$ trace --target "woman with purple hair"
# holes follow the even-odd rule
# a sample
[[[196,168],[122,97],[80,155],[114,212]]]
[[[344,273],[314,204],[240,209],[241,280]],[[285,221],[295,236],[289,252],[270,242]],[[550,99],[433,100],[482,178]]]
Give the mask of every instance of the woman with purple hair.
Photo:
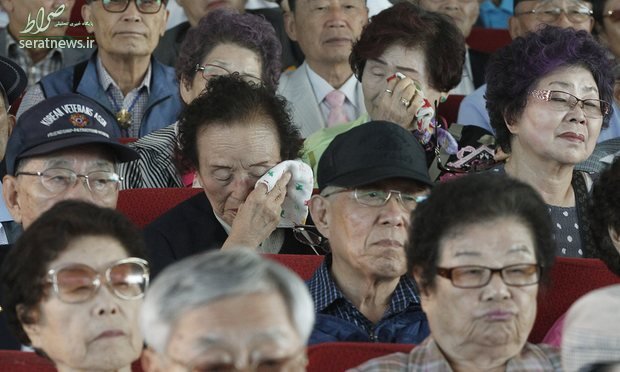
[[[281,71],[281,45],[271,24],[261,17],[247,13],[239,13],[229,10],[215,10],[201,19],[196,27],[189,30],[183,42],[175,68],[183,101],[188,105],[203,92],[212,77],[237,73],[245,80],[262,84],[275,92]],[[122,188],[140,188],[179,187],[192,185],[193,173],[182,175],[176,165],[175,156],[175,147],[178,135],[177,122],[167,127],[150,134],[129,145],[139,152],[140,158],[119,168],[118,173],[124,178]]]
[[[510,155],[507,162],[494,170],[526,182],[539,192],[547,205],[553,221],[556,255],[575,257],[592,257],[594,243],[585,212],[592,182],[589,175],[575,170],[575,165],[584,160],[592,153],[602,127],[607,126],[611,115],[612,88],[613,80],[605,49],[596,42],[588,32],[547,27],[539,31],[516,39],[508,46],[498,51],[492,58],[487,68],[487,107],[492,125],[496,132],[498,142],[504,152]]]

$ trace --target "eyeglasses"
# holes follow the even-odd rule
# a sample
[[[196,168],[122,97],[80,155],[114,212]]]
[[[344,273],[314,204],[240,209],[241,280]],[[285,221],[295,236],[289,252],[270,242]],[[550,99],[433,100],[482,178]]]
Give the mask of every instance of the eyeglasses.
[[[519,287],[533,285],[539,282],[541,271],[541,266],[537,264],[516,264],[497,269],[481,266],[461,266],[450,268],[437,267],[437,275],[451,280],[453,286],[459,288],[480,288],[486,286],[491,280],[493,274],[498,273],[506,285]]]
[[[543,101],[549,102],[550,106],[557,111],[569,111],[574,109],[577,104],[581,103],[580,106],[586,117],[593,118],[601,118],[609,114],[611,106],[608,102],[597,99],[581,99],[567,92],[551,90],[534,90],[530,92],[533,97]]]
[[[84,183],[92,193],[101,196],[109,195],[117,191],[120,183],[124,179],[115,173],[107,171],[97,171],[91,172],[86,175],[78,174],[72,170],[63,168],[50,168],[40,172],[17,172],[16,176],[24,175],[27,176],[38,176],[44,188],[52,194],[57,195],[62,193],[75,186],[82,177]]]
[[[258,352],[253,352],[249,353],[251,359],[247,367],[240,365],[239,361],[231,361],[232,357],[228,354],[214,355],[202,355],[199,359],[186,364],[169,356],[166,357],[177,364],[185,367],[187,371],[196,372],[235,372],[240,371],[267,372],[278,372],[304,370],[300,367],[307,365],[307,359],[304,351],[306,347],[295,350],[292,354],[284,356],[270,356],[266,353]]]
[[[297,241],[303,244],[307,245],[311,247],[315,254],[319,255],[324,254],[329,252],[326,246],[327,239],[320,234],[315,226],[311,225],[297,225],[292,227],[293,235]],[[324,253],[319,253],[318,249],[319,250]]]
[[[165,4],[167,0],[135,0],[136,6],[139,12],[146,14],[153,14],[159,12],[162,6],[162,3]],[[128,7],[131,0],[101,0],[104,9],[109,12],[114,13],[121,13],[125,11]]]
[[[393,190],[387,190],[359,189],[355,188],[354,191],[354,198],[361,205],[373,207],[379,207],[385,205],[390,199],[393,194],[405,209],[411,210],[415,209],[417,205],[427,199],[429,195],[423,194],[418,194],[402,193],[401,191]],[[342,189],[323,195],[325,198],[335,194],[350,191],[350,189]]]
[[[604,13],[603,16],[605,17],[609,17],[612,22],[619,22],[620,20],[620,9],[616,9],[614,10],[610,10]]]
[[[262,79],[254,75],[245,73],[234,72],[229,70],[224,67],[214,64],[203,64],[205,65],[196,64],[195,69],[196,72],[201,72],[203,78],[207,81],[214,77],[219,76],[227,75],[238,74],[241,79],[247,82],[250,82],[258,84],[262,83]]]
[[[587,21],[593,15],[593,11],[586,6],[582,5],[577,5],[566,8],[562,8],[551,2],[544,2],[532,10],[515,13],[517,16],[530,14],[534,14],[538,21],[546,23],[552,23],[558,20],[563,12],[571,23],[579,23]]]
[[[149,283],[149,271],[147,262],[143,259],[131,257],[114,262],[101,274],[86,264],[70,264],[49,270],[47,276],[47,282],[51,284],[59,299],[66,303],[78,303],[87,301],[95,296],[104,281],[111,292],[120,299],[131,300],[142,298]]]

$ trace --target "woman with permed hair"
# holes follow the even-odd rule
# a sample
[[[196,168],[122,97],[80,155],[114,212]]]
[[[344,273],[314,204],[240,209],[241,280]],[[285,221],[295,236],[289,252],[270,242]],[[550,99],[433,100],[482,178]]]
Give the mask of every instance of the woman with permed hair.
[[[592,181],[588,174],[574,170],[576,164],[585,160],[592,152],[602,127],[607,126],[611,115],[612,86],[613,80],[605,49],[596,42],[587,32],[553,27],[546,27],[541,30],[516,39],[508,46],[495,53],[487,68],[487,109],[501,148],[510,155],[508,161],[493,170],[528,183],[541,194],[551,215],[557,255],[571,257],[593,257],[594,243],[586,214],[588,194]]]
[[[228,10],[215,10],[200,20],[197,26],[189,30],[180,51],[176,66],[176,70],[182,100],[188,105],[205,90],[209,80],[215,76],[226,75],[236,72],[245,80],[263,84],[269,89],[275,92],[281,72],[281,45],[271,24],[261,17],[247,13],[243,14]],[[178,169],[174,151],[177,140],[177,122],[167,127],[150,134],[129,145],[139,152],[140,158],[119,168],[118,172],[124,179],[122,188],[140,188],[179,187],[192,185],[194,178],[193,172],[183,173]]]

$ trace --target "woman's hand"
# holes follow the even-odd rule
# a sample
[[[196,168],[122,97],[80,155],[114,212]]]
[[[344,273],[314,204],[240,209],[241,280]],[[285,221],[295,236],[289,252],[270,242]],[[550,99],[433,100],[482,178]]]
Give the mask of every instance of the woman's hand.
[[[386,90],[375,98],[375,114],[372,120],[384,120],[396,123],[410,131],[417,128],[415,121],[415,115],[419,108],[423,106],[424,102],[424,97],[420,89],[416,88],[416,83],[411,79],[402,74],[397,74],[388,79]]]
[[[253,190],[248,195],[245,201],[239,208],[237,214],[234,219],[229,236],[222,247],[222,249],[236,248],[241,246],[255,248],[266,239],[275,229],[280,221],[281,209],[282,204],[286,195],[286,186],[291,178],[291,174],[287,171],[276,183],[271,192],[267,192],[267,186],[261,183]]]

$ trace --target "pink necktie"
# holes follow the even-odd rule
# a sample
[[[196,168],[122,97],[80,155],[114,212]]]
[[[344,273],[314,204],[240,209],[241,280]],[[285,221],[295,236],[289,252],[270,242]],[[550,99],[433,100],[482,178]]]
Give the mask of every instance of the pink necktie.
[[[338,124],[347,123],[349,120],[345,112],[343,104],[346,97],[344,93],[338,90],[334,90],[325,96],[325,100],[330,109],[327,122],[327,127],[332,127]]]

